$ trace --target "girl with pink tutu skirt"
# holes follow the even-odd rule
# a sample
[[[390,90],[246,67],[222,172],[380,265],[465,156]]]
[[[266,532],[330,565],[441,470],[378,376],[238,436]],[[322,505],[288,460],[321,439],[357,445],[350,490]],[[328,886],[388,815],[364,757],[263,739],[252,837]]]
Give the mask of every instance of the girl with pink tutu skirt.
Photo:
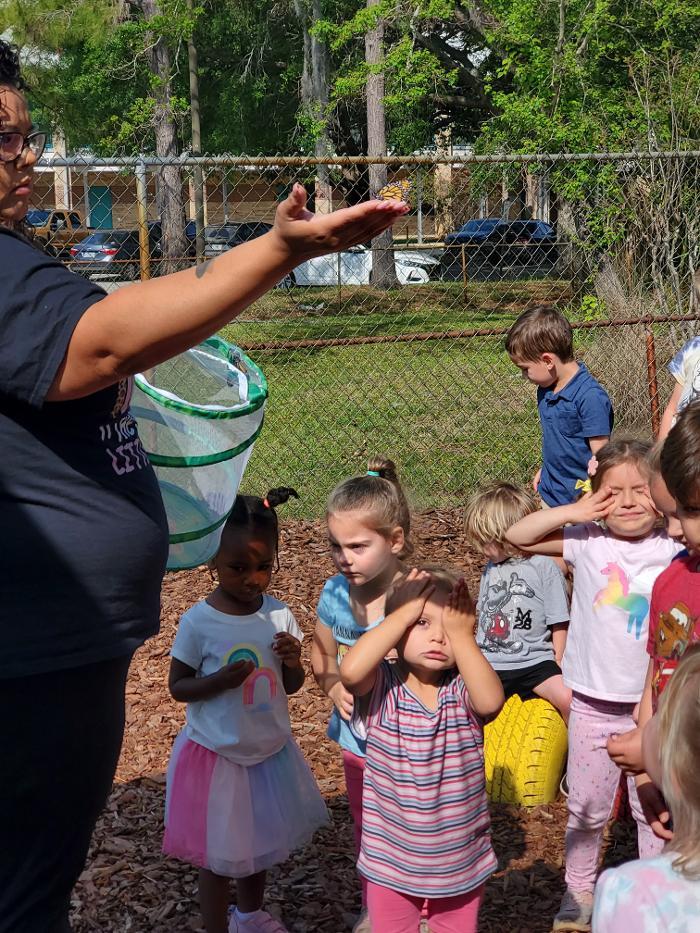
[[[217,589],[182,616],[171,654],[169,688],[174,700],[187,703],[187,724],[174,743],[167,776],[164,852],[199,867],[199,900],[206,933],[286,933],[284,925],[262,909],[267,869],[286,860],[292,851],[307,843],[316,829],[328,821],[328,813],[313,777],[291,734],[287,697],[300,689],[306,677],[301,658],[302,633],[288,606],[266,594],[278,550],[278,523],[275,507],[297,493],[290,489],[272,490],[265,499],[239,495],[223,530],[219,551],[210,564],[218,577]],[[237,906],[229,912],[230,878],[237,881]]]

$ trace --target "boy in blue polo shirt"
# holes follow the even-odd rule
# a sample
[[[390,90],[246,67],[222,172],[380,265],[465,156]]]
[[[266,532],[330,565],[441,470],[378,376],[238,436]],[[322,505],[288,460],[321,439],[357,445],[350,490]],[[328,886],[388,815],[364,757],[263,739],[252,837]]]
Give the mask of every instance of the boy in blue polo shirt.
[[[537,385],[537,402],[542,432],[542,464],[533,478],[533,486],[545,505],[553,507],[568,504],[576,500],[587,478],[589,460],[609,439],[613,424],[613,410],[608,394],[590,374],[584,364],[577,362],[573,354],[573,332],[568,320],[552,306],[539,305],[523,313],[512,326],[506,337],[505,347],[513,363],[521,369],[523,377]]]

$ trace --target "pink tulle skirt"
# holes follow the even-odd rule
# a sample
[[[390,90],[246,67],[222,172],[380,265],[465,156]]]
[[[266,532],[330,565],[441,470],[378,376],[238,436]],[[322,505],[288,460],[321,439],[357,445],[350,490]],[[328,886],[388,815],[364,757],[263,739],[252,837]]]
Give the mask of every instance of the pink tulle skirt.
[[[291,737],[281,751],[259,764],[248,767],[234,763],[187,738],[183,731],[176,739],[167,773],[164,853],[230,878],[246,877],[285,861],[292,851],[307,843],[316,829],[328,822],[328,813],[312,774],[299,748]]]

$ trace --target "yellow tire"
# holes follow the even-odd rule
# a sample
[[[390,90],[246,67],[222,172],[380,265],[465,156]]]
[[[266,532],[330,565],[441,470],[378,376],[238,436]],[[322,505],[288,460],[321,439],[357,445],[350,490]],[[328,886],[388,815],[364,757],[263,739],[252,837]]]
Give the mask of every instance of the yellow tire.
[[[556,798],[565,764],[567,751],[567,729],[559,713],[549,702],[538,698],[525,701],[515,694],[508,700],[497,718],[484,728],[484,749],[487,792],[491,801],[529,807],[550,803]]]

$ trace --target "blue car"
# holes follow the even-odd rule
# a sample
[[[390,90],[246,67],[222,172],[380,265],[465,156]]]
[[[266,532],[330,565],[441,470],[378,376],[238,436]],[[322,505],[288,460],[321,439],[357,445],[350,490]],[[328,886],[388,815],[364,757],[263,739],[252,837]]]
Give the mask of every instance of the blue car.
[[[444,241],[446,246],[467,243],[476,243],[483,242],[491,231],[501,222],[498,218],[483,218],[467,221],[458,231],[450,233],[445,236]]]
[[[460,230],[445,237],[446,248],[441,258],[441,276],[442,280],[479,279],[501,279],[545,276],[551,274],[558,260],[557,234],[551,225],[541,220],[495,221],[491,219],[471,221]],[[487,229],[474,229],[470,234],[465,231],[472,225],[489,224]]]

